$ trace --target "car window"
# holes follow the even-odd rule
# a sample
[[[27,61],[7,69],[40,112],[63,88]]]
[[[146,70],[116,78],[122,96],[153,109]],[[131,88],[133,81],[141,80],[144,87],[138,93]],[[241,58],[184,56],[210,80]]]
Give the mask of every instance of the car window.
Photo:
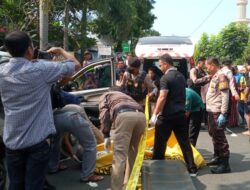
[[[85,70],[73,80],[74,86],[72,90],[75,91],[91,89],[99,88],[110,87],[111,85],[111,67],[110,63],[106,63],[104,64],[98,65],[94,65],[89,67]]]

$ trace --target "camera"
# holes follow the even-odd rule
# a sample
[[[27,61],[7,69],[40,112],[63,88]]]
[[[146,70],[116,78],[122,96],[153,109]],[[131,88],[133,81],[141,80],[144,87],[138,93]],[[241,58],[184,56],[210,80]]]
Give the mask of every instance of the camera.
[[[40,51],[39,49],[37,58],[40,59],[52,60],[53,58],[53,54],[45,51]]]
[[[39,50],[40,49],[36,49],[34,50],[34,54],[33,58],[35,59],[39,59],[52,60],[54,56],[53,54],[48,52]]]

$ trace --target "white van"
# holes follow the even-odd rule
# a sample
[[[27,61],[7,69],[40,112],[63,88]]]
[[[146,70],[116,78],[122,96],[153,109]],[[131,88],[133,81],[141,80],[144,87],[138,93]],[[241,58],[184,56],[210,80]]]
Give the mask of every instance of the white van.
[[[135,52],[136,56],[143,60],[143,68],[146,72],[150,66],[155,66],[159,68],[159,65],[158,60],[160,56],[166,53],[167,53],[172,56],[174,62],[174,66],[187,78],[188,78],[188,74],[190,70],[190,68],[194,67],[193,55],[194,51],[194,46],[192,42],[188,37],[174,36],[155,36],[151,37],[146,37],[140,38],[135,48]]]

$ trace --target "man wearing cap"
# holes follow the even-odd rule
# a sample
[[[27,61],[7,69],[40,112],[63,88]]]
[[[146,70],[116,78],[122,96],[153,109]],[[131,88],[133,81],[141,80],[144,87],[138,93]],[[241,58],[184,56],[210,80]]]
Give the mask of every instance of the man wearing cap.
[[[82,65],[82,67],[84,67],[90,64],[92,59],[92,57],[91,53],[87,50],[84,52],[84,59]]]
[[[208,130],[209,134],[212,138],[214,150],[214,156],[211,161],[206,164],[211,165],[215,165],[217,167],[211,168],[211,172],[216,174],[223,173],[229,173],[231,170],[229,164],[229,158],[230,154],[229,149],[229,145],[224,132],[227,121],[227,117],[229,108],[229,83],[228,79],[220,68],[220,64],[218,59],[214,58],[209,58],[206,62],[207,71],[212,77],[206,97],[206,103],[207,107],[206,107],[208,114]]]
[[[127,183],[133,167],[137,153],[140,140],[146,126],[146,121],[142,106],[137,103],[134,99],[127,95],[121,92],[115,91],[111,91],[104,94],[100,97],[99,103],[100,119],[101,127],[103,131],[105,139],[104,142],[104,147],[108,152],[110,148],[110,137],[111,125],[113,130],[112,136],[113,142],[113,160],[112,164],[111,187],[112,190],[119,190],[124,189]]]
[[[147,94],[148,94],[150,99],[154,96],[157,96],[157,88],[151,81],[149,77],[145,71],[141,71],[140,69],[141,63],[139,59],[137,58],[133,58],[128,62],[129,66],[124,74],[123,80],[122,81],[121,86],[124,90],[125,93],[133,98],[138,102],[142,104]]]

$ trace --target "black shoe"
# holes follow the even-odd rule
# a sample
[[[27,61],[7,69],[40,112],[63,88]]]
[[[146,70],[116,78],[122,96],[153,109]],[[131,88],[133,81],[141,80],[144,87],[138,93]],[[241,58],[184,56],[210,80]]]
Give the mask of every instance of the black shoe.
[[[189,172],[190,177],[196,177],[198,173],[197,170],[198,169],[190,169]]]
[[[208,165],[206,166],[219,165],[220,163],[220,161],[218,156],[214,156],[211,160],[206,163]]]
[[[216,167],[210,169],[211,173],[215,174],[230,173],[231,171],[231,169],[229,165],[225,165],[221,164]]]
[[[210,169],[211,172],[215,174],[228,173],[232,172],[231,171],[229,164],[229,158],[227,157],[221,157],[220,160],[220,164],[216,167]]]

